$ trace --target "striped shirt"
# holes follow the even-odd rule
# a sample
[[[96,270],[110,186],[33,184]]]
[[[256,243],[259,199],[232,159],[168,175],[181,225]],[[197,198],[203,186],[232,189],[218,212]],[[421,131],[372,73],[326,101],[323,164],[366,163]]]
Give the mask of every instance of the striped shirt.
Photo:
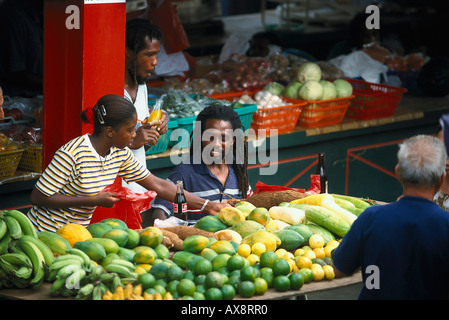
[[[36,184],[36,188],[46,196],[51,196],[55,194],[60,194],[70,196],[90,196],[97,195],[107,186],[113,183],[117,175],[129,182],[135,182],[145,179],[150,173],[135,157],[128,148],[120,149],[113,147],[106,157],[101,157],[93,147],[88,134],[72,140],[60,148],[55,154],[52,160]],[[56,231],[60,227],[69,223],[76,223],[87,226],[96,207],[50,208],[33,206],[27,214],[30,219],[38,230]]]
[[[249,185],[247,195],[243,197],[238,185],[237,177],[232,165],[228,165],[229,169],[229,173],[224,186],[218,178],[208,169],[206,165],[202,164],[181,164],[175,167],[167,179],[175,184],[179,180],[183,181],[183,186],[185,190],[199,197],[220,203],[230,199],[239,199],[248,197],[252,194],[252,190]],[[169,218],[173,213],[173,203],[156,197],[152,202],[152,207],[162,209]],[[203,217],[209,214],[195,208],[187,207],[188,220],[195,221]]]

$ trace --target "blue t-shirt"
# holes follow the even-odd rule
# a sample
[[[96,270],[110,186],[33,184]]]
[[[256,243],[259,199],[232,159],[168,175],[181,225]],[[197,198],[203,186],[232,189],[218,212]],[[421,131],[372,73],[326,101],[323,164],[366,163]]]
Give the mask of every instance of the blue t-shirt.
[[[346,274],[351,274],[361,267],[364,285],[359,297],[361,299],[447,299],[449,292],[449,214],[431,201],[418,197],[404,196],[399,201],[390,204],[370,207],[361,214],[344,237],[335,252],[333,259],[334,264],[337,269]]]
[[[249,185],[248,187],[248,194],[243,197],[238,185],[237,177],[232,165],[228,165],[229,169],[229,173],[224,186],[218,178],[207,168],[205,164],[180,164],[175,167],[167,179],[175,184],[179,180],[183,181],[183,186],[185,190],[199,197],[220,203],[233,198],[238,199],[245,198],[253,193]],[[173,210],[173,206],[171,202],[156,197],[152,202],[152,207],[162,209],[168,216],[172,215]],[[189,220],[197,220],[209,214],[200,210],[188,207],[187,210]]]

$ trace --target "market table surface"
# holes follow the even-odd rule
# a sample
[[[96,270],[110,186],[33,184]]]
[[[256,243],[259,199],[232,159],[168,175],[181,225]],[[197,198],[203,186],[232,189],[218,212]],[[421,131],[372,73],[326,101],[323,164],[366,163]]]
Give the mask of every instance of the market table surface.
[[[330,290],[343,288],[355,285],[360,285],[362,281],[361,273],[359,272],[349,276],[340,278],[336,278],[332,280],[325,280],[304,284],[300,290],[291,290],[284,292],[277,292],[272,289],[267,290],[263,296],[255,296],[249,299],[240,298],[238,295],[234,298],[237,300],[278,300],[289,299],[297,297],[301,298],[305,298],[309,295]],[[51,283],[44,283],[39,289],[0,289],[0,299],[29,300],[74,300],[74,297],[65,298],[63,297],[53,297],[48,294]],[[333,299],[332,295],[329,299]]]

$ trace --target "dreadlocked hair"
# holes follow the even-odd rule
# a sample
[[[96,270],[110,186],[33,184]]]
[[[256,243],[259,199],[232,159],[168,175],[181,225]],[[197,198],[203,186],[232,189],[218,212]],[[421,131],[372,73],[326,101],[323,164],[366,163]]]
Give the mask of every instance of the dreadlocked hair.
[[[230,122],[233,131],[240,129],[243,137],[243,157],[234,156],[232,166],[236,174],[239,188],[242,194],[242,198],[246,198],[249,184],[248,171],[247,173],[248,162],[247,136],[243,134],[245,129],[238,114],[231,107],[217,103],[215,103],[205,108],[197,115],[196,124],[200,126],[201,138],[206,128],[206,124],[209,119],[221,120]],[[242,145],[239,143],[233,143],[233,155],[241,154],[241,150],[236,149]],[[194,144],[190,143],[190,154],[193,155],[194,151]],[[240,163],[239,159],[243,158],[243,163]],[[192,139],[193,131],[192,133],[190,139]],[[200,151],[202,152],[202,147]]]
[[[126,22],[125,47],[131,50],[136,58],[138,52],[146,48],[146,37],[149,37],[150,41],[155,40],[162,41],[162,33],[158,26],[151,23],[145,19],[133,19]],[[136,73],[135,71],[134,76],[135,78]],[[138,80],[134,79],[136,82]]]

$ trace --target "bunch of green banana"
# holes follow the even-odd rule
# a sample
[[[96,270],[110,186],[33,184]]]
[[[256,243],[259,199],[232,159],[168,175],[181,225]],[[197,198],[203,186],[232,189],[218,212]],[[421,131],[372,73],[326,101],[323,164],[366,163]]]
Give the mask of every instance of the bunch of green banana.
[[[61,296],[66,297],[77,294],[80,288],[89,282],[90,275],[93,267],[91,260],[87,254],[80,250],[72,247],[67,254],[56,257],[49,269],[48,281],[53,282],[49,290],[50,296]]]
[[[3,287],[30,288],[37,288],[45,281],[49,274],[48,269],[52,264],[54,260],[54,256],[49,247],[38,238],[37,233],[33,225],[26,215],[17,210],[0,211],[0,285]]]

